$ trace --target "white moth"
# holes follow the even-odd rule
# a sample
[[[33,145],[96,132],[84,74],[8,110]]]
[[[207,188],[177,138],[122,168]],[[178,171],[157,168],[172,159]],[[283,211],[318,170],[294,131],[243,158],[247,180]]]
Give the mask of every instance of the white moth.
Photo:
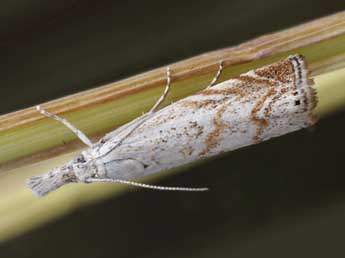
[[[34,177],[28,180],[28,185],[37,196],[42,196],[65,184],[75,182],[115,182],[162,190],[173,190],[202,191],[208,188],[190,188],[157,186],[138,183],[129,180],[143,177],[147,175],[167,170],[184,164],[256,143],[300,129],[313,125],[317,121],[312,112],[317,102],[312,80],[308,78],[308,71],[304,57],[300,55],[293,55],[288,58],[264,67],[244,73],[237,77],[213,86],[219,76],[222,69],[222,63],[210,86],[196,94],[183,99],[157,111],[167,94],[170,86],[170,70],[167,68],[167,86],[163,94],[150,111],[142,116],[108,134],[97,143],[92,143],[86,136],[67,121],[38,107],[39,112],[61,122],[68,127],[89,147],[67,164],[52,170],[42,176]]]

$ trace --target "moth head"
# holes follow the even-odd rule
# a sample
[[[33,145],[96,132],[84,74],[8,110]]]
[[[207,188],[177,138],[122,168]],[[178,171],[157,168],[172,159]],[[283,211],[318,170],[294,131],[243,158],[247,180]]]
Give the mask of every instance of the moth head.
[[[96,160],[90,158],[86,159],[84,155],[80,154],[73,160],[72,165],[73,171],[75,175],[79,182],[83,182],[87,183],[89,178],[94,178],[98,176],[98,173],[97,173],[100,168],[100,166],[98,165]]]

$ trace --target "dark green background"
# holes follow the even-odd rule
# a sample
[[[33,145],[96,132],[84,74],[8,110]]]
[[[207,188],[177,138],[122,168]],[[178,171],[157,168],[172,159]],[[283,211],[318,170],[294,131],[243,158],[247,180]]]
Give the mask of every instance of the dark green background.
[[[83,208],[70,215],[1,245],[0,257],[224,257],[345,257],[345,177],[343,164],[345,132],[345,113],[341,112],[323,120],[311,130],[300,131],[259,145],[239,150],[196,167],[187,172],[162,180],[161,185],[195,186],[202,185],[210,186],[212,190],[207,193],[183,193],[137,190],[109,200]],[[114,1],[55,1],[30,0],[24,1],[0,1],[0,50],[1,92],[0,113],[5,113],[109,82],[208,51],[237,44],[262,34],[287,27],[345,9],[345,1],[341,0],[216,1],[140,1],[121,3]]]

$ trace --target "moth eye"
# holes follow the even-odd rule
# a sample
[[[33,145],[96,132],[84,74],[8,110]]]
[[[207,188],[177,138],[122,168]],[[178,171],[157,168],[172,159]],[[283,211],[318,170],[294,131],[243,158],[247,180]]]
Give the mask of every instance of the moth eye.
[[[80,163],[84,163],[85,161],[85,159],[83,155],[80,155],[76,157],[75,160],[76,162]]]

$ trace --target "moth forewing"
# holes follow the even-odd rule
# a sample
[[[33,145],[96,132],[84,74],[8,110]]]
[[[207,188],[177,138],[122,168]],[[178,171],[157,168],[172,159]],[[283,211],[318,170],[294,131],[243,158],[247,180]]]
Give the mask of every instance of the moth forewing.
[[[316,121],[312,113],[316,103],[315,93],[311,86],[312,81],[308,79],[304,58],[296,55],[276,63],[246,73],[179,101],[157,112],[153,117],[146,121],[129,137],[125,141],[110,152],[113,142],[106,142],[99,147],[100,158],[107,162],[116,158],[121,159],[134,159],[146,168],[135,173],[117,172],[122,175],[128,175],[127,179],[132,179],[185,164],[204,157],[209,157],[227,151],[255,143],[309,126]],[[109,154],[102,157],[102,153]]]

